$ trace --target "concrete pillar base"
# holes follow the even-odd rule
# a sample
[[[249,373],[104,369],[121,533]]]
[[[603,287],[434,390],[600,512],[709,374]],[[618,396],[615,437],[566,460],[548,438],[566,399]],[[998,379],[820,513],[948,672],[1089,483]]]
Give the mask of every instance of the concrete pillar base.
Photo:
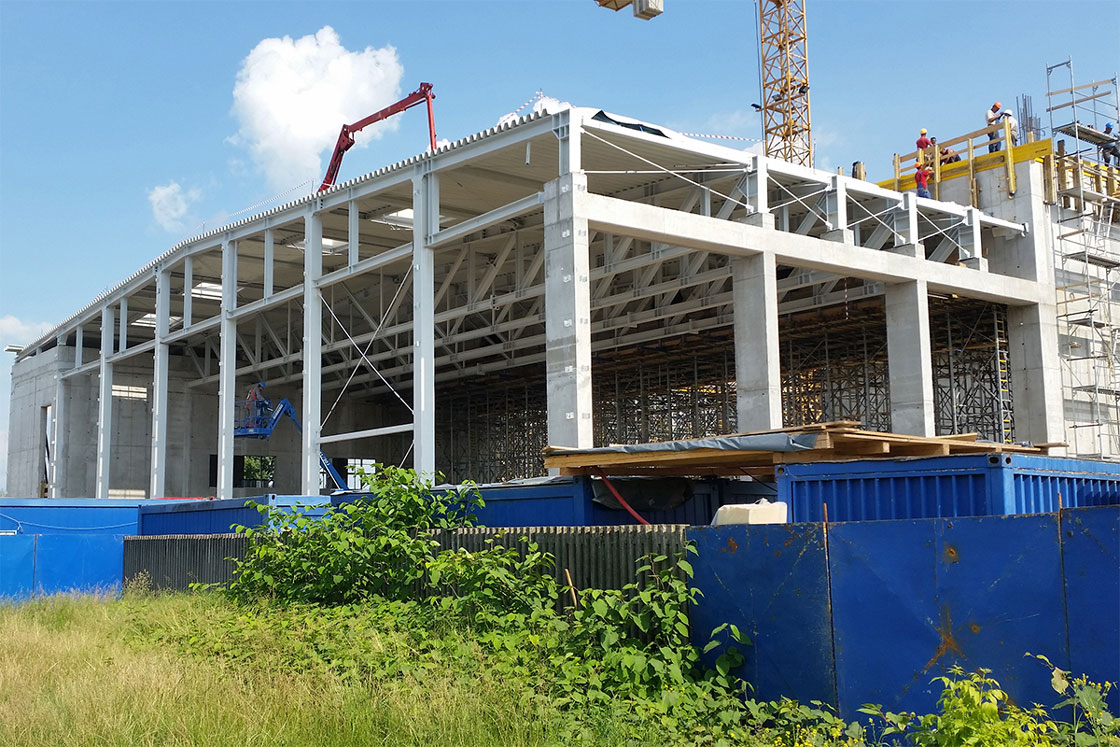
[[[766,212],[764,213],[760,212],[745,216],[741,220],[741,222],[748,225],[760,227],[773,230],[775,227],[775,217],[772,213]]]
[[[925,248],[923,244],[919,243],[915,244],[905,244],[886,248],[888,251],[894,253],[912,257],[921,258],[925,258]]]
[[[850,229],[837,229],[824,232],[821,236],[822,239],[835,242],[854,245],[855,244],[854,235],[854,231]]]
[[[987,259],[980,257],[972,257],[961,260],[960,264],[961,264],[971,269],[978,270],[984,272],[988,272],[988,263]]]

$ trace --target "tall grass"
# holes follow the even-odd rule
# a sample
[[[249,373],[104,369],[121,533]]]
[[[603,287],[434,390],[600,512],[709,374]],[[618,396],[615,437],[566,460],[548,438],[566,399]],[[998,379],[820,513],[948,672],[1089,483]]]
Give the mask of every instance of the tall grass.
[[[143,645],[134,634],[138,624],[149,628],[178,629],[205,625],[227,602],[213,595],[172,595],[121,599],[57,596],[0,608],[0,745],[237,745],[347,745],[527,745],[549,743],[548,717],[527,706],[501,682],[485,676],[458,679],[453,666],[425,677],[422,685],[405,677],[375,684],[346,682],[328,673],[284,671],[249,665],[231,666],[214,659],[195,659],[173,646]],[[384,645],[402,645],[389,636]]]

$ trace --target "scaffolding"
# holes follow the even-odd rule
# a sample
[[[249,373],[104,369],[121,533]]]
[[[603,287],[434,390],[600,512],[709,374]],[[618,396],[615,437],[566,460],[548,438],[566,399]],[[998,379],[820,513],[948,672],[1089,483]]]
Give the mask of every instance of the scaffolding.
[[[1047,67],[1047,95],[1052,137],[1067,135],[1073,148],[1064,140],[1058,142],[1048,175],[1054,185],[1048,196],[1053,205],[1054,259],[1067,438],[1072,450],[1082,455],[1106,458],[1120,458],[1120,367],[1117,352],[1120,291],[1120,237],[1116,225],[1120,195],[1120,169],[1109,167],[1107,158],[1101,158],[1101,148],[1117,140],[1104,129],[1104,123],[1117,121],[1120,108],[1115,77],[1078,85],[1071,59]]]
[[[733,433],[737,430],[734,345],[730,327],[701,334],[676,336],[640,346],[595,352],[593,376],[596,445],[690,439]],[[781,322],[783,423],[789,427],[836,420],[854,420],[867,429],[891,431],[891,415],[885,317],[882,301],[869,301],[788,315]],[[547,443],[547,409],[543,371],[538,366],[526,366],[493,375],[460,380],[437,391],[437,450],[449,481],[471,479],[481,483],[544,475],[542,449]],[[982,302],[934,298],[930,303],[936,434],[975,432],[984,440],[1009,443],[1014,441],[1014,416],[1007,356],[1006,306]]]

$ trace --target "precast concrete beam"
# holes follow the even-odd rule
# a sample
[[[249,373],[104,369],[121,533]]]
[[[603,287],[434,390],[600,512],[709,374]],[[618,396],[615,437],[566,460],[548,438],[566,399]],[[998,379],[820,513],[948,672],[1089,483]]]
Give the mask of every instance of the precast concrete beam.
[[[891,424],[892,431],[917,436],[935,436],[935,420],[934,395],[927,288],[925,281],[887,284],[885,292],[885,314],[886,318]]]
[[[872,250],[806,236],[645,205],[589,193],[577,196],[579,214],[587,217],[589,229],[727,255],[750,255],[764,250],[772,251],[780,264],[890,283],[902,280],[925,281],[930,290],[1011,305],[1037,303],[1041,292],[1039,285],[1023,278],[984,272],[890,252]]]

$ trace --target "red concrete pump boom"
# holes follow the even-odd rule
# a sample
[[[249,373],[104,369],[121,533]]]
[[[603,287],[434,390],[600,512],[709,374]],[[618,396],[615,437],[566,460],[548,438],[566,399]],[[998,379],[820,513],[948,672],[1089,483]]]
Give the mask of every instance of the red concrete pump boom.
[[[397,102],[352,124],[343,125],[332,155],[323,181],[317,191],[323,191],[333,186],[338,175],[343,157],[346,151],[355,144],[354,134],[371,124],[407,110],[423,102],[427,104],[430,144],[432,150],[436,150],[436,139],[434,124],[432,83],[421,83],[418,89]]]

